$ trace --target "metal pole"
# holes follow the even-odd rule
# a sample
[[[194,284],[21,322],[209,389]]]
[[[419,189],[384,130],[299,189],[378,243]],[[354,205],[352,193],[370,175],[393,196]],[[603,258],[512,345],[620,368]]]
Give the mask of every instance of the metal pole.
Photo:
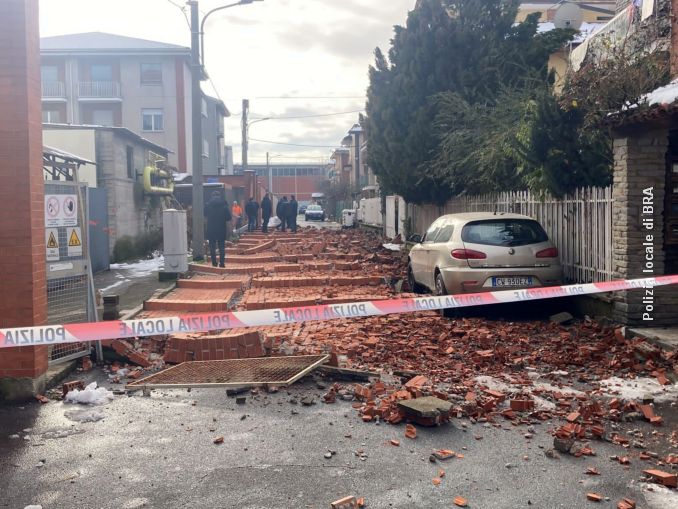
[[[243,99],[242,102],[242,160],[243,174],[248,168],[248,121],[249,99]]]
[[[266,154],[266,161],[268,180],[268,186],[269,192],[273,193],[272,192],[272,187],[273,183],[272,176],[272,170],[270,166],[269,153],[268,151]]]
[[[192,129],[192,241],[193,260],[200,261],[204,258],[204,220],[203,216],[204,200],[202,162],[202,124],[201,105],[202,97],[200,84],[202,73],[202,68],[200,64],[200,48],[199,15],[198,2],[193,0],[187,2],[191,11],[191,63]]]

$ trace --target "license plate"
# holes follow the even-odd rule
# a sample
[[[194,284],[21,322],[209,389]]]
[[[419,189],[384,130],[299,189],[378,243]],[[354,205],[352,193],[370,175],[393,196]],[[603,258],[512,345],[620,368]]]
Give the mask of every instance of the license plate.
[[[492,287],[523,287],[532,286],[532,276],[527,276],[525,277],[492,277]]]

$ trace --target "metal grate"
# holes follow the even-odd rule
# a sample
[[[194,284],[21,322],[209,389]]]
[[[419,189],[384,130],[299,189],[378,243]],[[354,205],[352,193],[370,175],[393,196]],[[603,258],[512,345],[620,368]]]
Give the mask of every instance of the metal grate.
[[[80,186],[82,192],[78,192],[78,184],[71,181],[46,181],[44,194],[58,196],[66,195],[75,197],[78,209],[75,219],[80,233],[81,253],[73,252],[68,248],[70,228],[65,226],[53,226],[49,231],[54,232],[58,246],[58,259],[47,260],[47,302],[48,324],[60,324],[77,323],[90,321],[92,314],[90,299],[90,284],[87,267],[88,263],[88,250],[87,205],[84,195],[84,187]],[[49,364],[63,362],[90,354],[90,343],[72,343],[51,346],[49,350]]]
[[[329,359],[329,355],[310,355],[308,356],[295,356],[209,361],[192,361],[183,363],[147,377],[127,384],[127,389],[158,388],[246,386],[251,385],[275,385],[282,386],[289,385],[305,375]]]

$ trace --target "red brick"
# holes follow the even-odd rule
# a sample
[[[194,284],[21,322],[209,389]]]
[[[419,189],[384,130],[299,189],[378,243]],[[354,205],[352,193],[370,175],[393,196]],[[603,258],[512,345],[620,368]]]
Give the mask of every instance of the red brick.
[[[661,484],[667,487],[674,488],[678,488],[678,474],[666,472],[661,470],[653,469],[648,470],[643,470],[643,474],[644,473],[653,478],[656,482]]]

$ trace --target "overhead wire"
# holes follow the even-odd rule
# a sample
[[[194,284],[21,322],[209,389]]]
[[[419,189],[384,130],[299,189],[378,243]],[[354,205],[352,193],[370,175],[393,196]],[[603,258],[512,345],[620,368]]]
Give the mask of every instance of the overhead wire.
[[[269,120],[288,120],[295,119],[316,118],[350,114],[358,113],[362,113],[366,110],[362,109],[360,110],[356,110],[350,111],[329,113],[323,114],[306,115],[298,116],[276,117],[251,117],[255,120],[260,120],[264,119]]]

